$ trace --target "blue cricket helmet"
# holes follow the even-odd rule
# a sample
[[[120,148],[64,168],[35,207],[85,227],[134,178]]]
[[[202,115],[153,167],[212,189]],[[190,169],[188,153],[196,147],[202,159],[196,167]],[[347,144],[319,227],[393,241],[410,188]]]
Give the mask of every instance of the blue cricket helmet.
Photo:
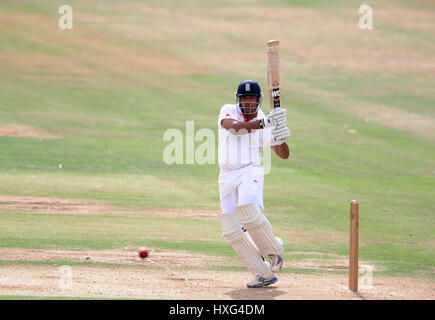
[[[263,94],[261,90],[260,86],[256,81],[250,80],[245,80],[240,83],[237,90],[236,95],[236,105],[239,111],[243,114],[247,115],[256,113],[260,109],[263,97]],[[246,113],[244,109],[240,104],[240,97],[242,97],[243,96],[256,96],[257,98],[257,107],[255,111],[255,112]]]

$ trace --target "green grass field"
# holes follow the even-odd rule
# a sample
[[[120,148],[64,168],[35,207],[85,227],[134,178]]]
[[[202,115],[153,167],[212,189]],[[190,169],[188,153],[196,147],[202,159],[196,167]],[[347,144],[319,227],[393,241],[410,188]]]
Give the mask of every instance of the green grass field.
[[[287,109],[291,155],[289,161],[273,156],[271,173],[265,177],[264,197],[265,209],[277,235],[284,238],[287,262],[292,260],[291,251],[348,254],[349,201],[356,198],[360,204],[360,259],[381,267],[377,274],[434,280],[435,174],[435,5],[427,1],[377,1],[374,5],[374,29],[363,31],[358,28],[358,1],[251,1],[247,8],[244,1],[154,1],[73,1],[74,29],[62,31],[57,26],[59,1],[4,0],[0,5],[0,125],[25,125],[54,134],[58,138],[28,137],[0,135],[0,195],[96,200],[130,211],[141,212],[170,209],[219,211],[218,165],[166,165],[162,157],[164,148],[163,133],[171,127],[185,131],[185,122],[195,120],[195,129],[208,128],[217,133],[216,121],[221,105],[232,102],[238,82],[245,79],[258,80],[266,94],[266,41],[276,38],[281,41],[282,100]],[[109,249],[143,245],[166,249],[179,249],[215,256],[232,256],[233,251],[220,235],[218,219],[201,219],[184,216],[113,215],[49,214],[4,208],[0,201],[0,247],[44,249]],[[264,111],[270,108],[265,98]]]

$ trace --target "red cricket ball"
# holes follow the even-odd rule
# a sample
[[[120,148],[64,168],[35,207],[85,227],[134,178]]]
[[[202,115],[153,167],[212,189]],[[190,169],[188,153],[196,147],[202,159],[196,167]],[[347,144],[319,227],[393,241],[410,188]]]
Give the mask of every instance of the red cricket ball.
[[[149,253],[148,252],[146,249],[141,249],[139,252],[139,256],[144,259],[145,258],[147,257]]]

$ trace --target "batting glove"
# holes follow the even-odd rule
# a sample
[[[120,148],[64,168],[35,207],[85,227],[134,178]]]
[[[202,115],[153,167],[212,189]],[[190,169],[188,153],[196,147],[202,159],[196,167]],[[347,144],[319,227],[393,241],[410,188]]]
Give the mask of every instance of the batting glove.
[[[265,119],[260,120],[261,129],[262,128],[264,128],[272,126],[276,128],[285,126],[286,122],[286,109],[276,108],[269,113]]]
[[[283,144],[286,140],[284,139],[277,139],[273,145],[275,146]]]
[[[285,126],[284,127],[280,127],[273,130],[273,133],[275,140],[279,140],[289,138],[291,134],[289,129]]]

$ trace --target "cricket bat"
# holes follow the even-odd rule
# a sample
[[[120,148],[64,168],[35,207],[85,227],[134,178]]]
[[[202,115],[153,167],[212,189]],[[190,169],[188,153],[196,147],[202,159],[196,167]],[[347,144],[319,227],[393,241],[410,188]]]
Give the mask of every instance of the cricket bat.
[[[280,108],[281,104],[280,79],[280,73],[279,52],[280,48],[279,47],[279,40],[271,40],[267,42],[267,74],[270,105],[271,108]]]

